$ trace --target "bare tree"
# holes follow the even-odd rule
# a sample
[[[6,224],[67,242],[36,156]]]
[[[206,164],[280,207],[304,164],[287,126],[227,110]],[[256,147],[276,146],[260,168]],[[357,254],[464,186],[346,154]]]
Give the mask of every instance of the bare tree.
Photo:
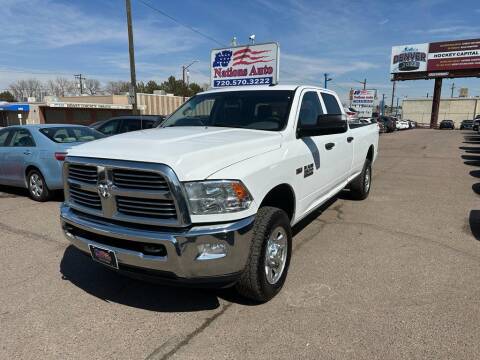
[[[86,91],[89,95],[96,95],[101,89],[101,85],[99,80],[93,79],[86,79],[84,82],[84,87]]]
[[[28,97],[35,97],[39,101],[41,101],[43,97],[42,85],[40,81],[31,77],[30,79],[25,79],[19,80],[14,83],[10,84],[9,88],[17,100],[21,101],[25,101]]]
[[[67,96],[73,93],[74,91],[75,86],[74,82],[67,79],[63,77],[58,77],[54,80],[49,80],[46,85],[49,95],[59,96],[60,97]]]
[[[130,83],[126,81],[111,81],[107,83],[106,91],[109,93],[113,95],[117,95],[125,93],[129,91]]]

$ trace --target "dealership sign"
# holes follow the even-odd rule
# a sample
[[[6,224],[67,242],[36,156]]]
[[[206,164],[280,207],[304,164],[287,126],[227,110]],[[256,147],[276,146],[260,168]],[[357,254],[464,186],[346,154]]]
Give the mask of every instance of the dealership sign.
[[[472,69],[480,69],[480,39],[472,39],[470,40],[462,40],[397,46],[392,47],[391,64],[391,73],[395,74],[415,72],[432,72],[427,75],[434,77],[437,72],[448,73],[450,71]]]
[[[275,84],[278,82],[279,60],[279,47],[277,43],[264,43],[264,44],[240,46],[212,50],[211,55],[211,87],[215,88],[233,86],[263,85]]]
[[[358,112],[358,117],[365,118],[372,117],[372,115],[375,105],[374,105],[376,97],[376,90],[353,90],[352,95],[351,103],[351,107]]]

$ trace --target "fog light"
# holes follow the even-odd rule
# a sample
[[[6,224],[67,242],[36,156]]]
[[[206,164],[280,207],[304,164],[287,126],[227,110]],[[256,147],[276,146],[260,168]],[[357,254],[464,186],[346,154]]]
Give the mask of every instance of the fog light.
[[[205,244],[201,244],[197,245],[198,251],[199,256],[198,254],[197,260],[206,260],[217,259],[222,258],[226,256],[226,252],[227,250],[225,244],[221,243],[207,243]]]

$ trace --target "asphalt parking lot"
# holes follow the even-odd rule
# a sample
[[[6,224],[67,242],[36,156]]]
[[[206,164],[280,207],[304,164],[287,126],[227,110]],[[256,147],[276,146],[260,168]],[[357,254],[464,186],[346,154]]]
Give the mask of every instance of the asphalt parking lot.
[[[444,131],[419,129],[381,135],[380,154],[375,166],[372,192],[367,200],[360,202],[349,200],[347,194],[342,194],[295,229],[294,253],[288,278],[283,291],[268,304],[254,305],[244,301],[227,290],[218,291],[174,288],[139,282],[121,277],[97,264],[68,245],[60,231],[58,209],[61,199],[43,204],[33,202],[21,191],[0,187],[0,359],[47,359],[169,359],[288,359],[297,358],[322,359],[475,359],[480,351],[480,201],[480,137],[470,131]]]

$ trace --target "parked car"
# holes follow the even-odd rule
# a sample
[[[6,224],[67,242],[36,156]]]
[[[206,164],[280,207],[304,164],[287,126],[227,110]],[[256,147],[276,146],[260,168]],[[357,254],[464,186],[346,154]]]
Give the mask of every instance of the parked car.
[[[476,117],[473,122],[472,129],[472,130],[477,131],[479,131],[480,119]]]
[[[397,130],[402,130],[409,129],[410,126],[408,121],[404,120],[397,120],[396,122],[396,126]]]
[[[417,127],[417,125],[415,121],[411,120],[407,120],[409,124],[409,128],[412,129]]]
[[[439,126],[439,129],[455,129],[454,121],[452,120],[442,120]]]
[[[473,120],[463,120],[460,125],[460,130],[472,130],[473,128]]]
[[[62,172],[63,162],[67,153],[72,147],[81,143],[103,138],[104,135],[86,126],[62,125],[28,125],[24,126],[11,126],[0,130],[0,184],[27,188],[32,199],[38,201],[45,201],[49,199],[53,190],[63,189]]]
[[[258,302],[267,302],[280,291],[286,279],[292,252],[292,227],[348,185],[351,198],[361,200],[367,198],[372,184],[372,165],[377,157],[378,131],[375,124],[353,127],[348,126],[346,114],[336,93],[330,90],[307,86],[279,85],[216,89],[193,96],[165,121],[161,128],[123,134],[74,148],[65,163],[65,201],[60,210],[62,228],[67,239],[76,247],[109,268],[137,276],[158,276],[180,283],[234,286],[239,293]],[[83,173],[83,179],[76,177],[80,168]],[[88,174],[101,174],[92,179]]]
[[[378,121],[377,124],[379,131],[379,133],[385,133],[386,131],[386,129],[384,123],[382,121]]]
[[[382,122],[384,126],[385,130],[386,133],[394,132],[396,129],[396,122],[394,118],[387,116],[381,116],[378,118],[378,122]]]
[[[116,117],[98,122],[94,123],[90,127],[108,136],[144,129],[148,129],[159,126],[165,118],[165,116],[157,115],[147,115],[135,116],[124,116]]]

